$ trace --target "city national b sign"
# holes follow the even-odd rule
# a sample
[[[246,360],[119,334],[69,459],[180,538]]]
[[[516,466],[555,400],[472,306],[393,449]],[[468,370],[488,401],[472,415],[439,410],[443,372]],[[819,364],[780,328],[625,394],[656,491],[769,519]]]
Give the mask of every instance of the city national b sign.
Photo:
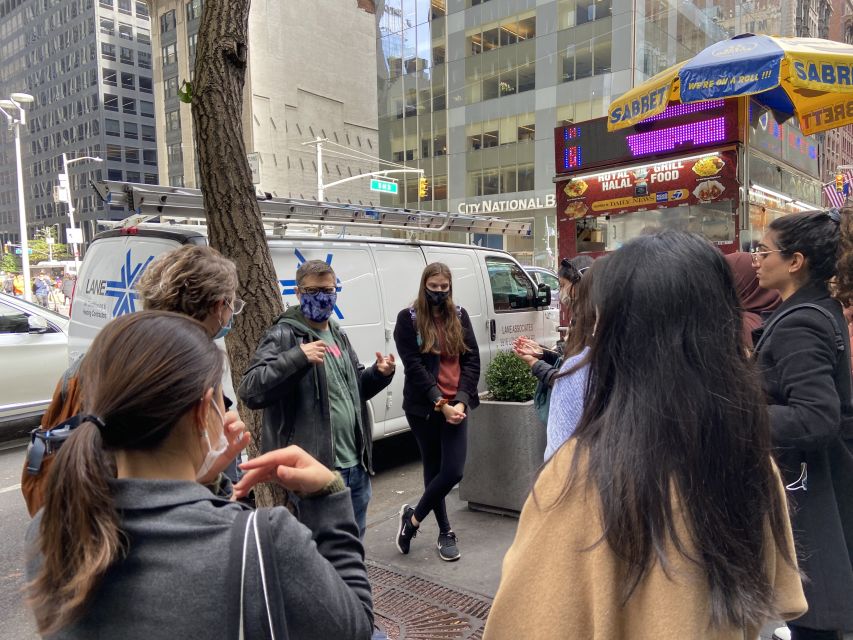
[[[552,208],[556,206],[556,194],[548,194],[543,197],[527,198],[496,201],[484,201],[476,203],[467,203],[463,202],[458,205],[457,210],[459,214],[476,214],[510,212],[516,211],[540,209],[545,208]]]

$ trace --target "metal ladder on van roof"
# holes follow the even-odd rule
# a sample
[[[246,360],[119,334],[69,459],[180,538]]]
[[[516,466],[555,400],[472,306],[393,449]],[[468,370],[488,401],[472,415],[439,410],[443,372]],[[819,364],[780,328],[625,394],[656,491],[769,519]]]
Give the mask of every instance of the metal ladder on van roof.
[[[265,193],[258,201],[263,221],[277,225],[285,225],[291,223],[382,228],[424,232],[448,231],[526,236],[531,235],[531,222],[498,218],[387,207],[372,207],[284,198],[275,198]],[[135,213],[120,222],[103,222],[119,227],[129,227],[156,220],[176,224],[206,224],[204,202],[202,192],[196,189],[111,181],[92,181],[92,186],[106,205],[129,206]]]

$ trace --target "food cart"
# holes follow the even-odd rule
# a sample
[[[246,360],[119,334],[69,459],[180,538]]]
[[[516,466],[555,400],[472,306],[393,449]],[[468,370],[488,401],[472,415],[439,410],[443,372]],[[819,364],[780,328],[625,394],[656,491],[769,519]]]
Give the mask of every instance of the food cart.
[[[555,128],[555,175],[559,247],[560,256],[572,257],[581,253],[598,254],[616,249],[635,236],[661,229],[677,229],[700,233],[719,246],[726,253],[750,248],[772,219],[789,212],[817,207],[820,202],[820,179],[816,144],[797,130],[796,120],[779,125],[748,97],[687,104],[670,104],[663,112],[627,127],[608,132],[608,117],[562,125]]]

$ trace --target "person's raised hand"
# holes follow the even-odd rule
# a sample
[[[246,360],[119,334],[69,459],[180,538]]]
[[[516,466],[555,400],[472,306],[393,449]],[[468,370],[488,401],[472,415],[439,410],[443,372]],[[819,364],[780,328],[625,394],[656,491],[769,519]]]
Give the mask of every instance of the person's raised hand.
[[[311,364],[323,364],[327,348],[325,342],[319,340],[309,343],[304,343],[299,346]]]
[[[376,352],[376,358],[375,367],[383,376],[387,377],[394,374],[396,364],[394,355],[392,354],[385,356],[379,352]]]
[[[247,431],[245,423],[241,419],[236,411],[229,411],[224,414],[224,433],[228,446],[223,453],[219,456],[206,475],[198,480],[202,484],[209,484],[216,480],[219,474],[247,447],[251,440],[251,434]]]
[[[303,494],[310,494],[318,492],[328,485],[335,478],[334,473],[298,446],[293,445],[272,451],[239,465],[244,475],[234,488],[236,498],[244,498],[256,484],[273,481],[292,491]]]

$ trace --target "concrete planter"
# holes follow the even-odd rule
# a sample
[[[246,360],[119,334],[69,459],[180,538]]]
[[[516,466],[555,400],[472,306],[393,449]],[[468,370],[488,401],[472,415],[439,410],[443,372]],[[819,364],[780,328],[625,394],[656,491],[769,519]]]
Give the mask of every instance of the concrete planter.
[[[532,400],[525,403],[505,402],[483,400],[479,406],[469,417],[467,458],[464,475],[459,490],[460,499],[467,501],[470,509],[487,511],[517,516],[530,492],[536,472],[542,464],[546,445],[546,428],[538,419]]]

